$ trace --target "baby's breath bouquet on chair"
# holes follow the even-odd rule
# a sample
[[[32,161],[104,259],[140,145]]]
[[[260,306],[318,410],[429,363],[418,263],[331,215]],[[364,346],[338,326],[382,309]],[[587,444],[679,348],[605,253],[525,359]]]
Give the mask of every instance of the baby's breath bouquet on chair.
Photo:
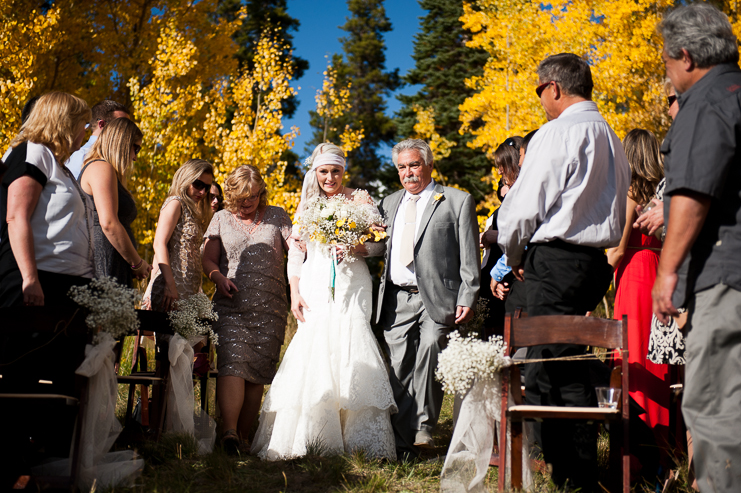
[[[200,339],[200,336],[208,336],[213,344],[218,344],[218,338],[206,320],[217,321],[219,316],[213,311],[214,305],[204,293],[197,293],[177,302],[176,309],[168,313],[171,325],[176,333],[169,342],[168,357],[170,364],[170,376],[167,391],[167,411],[165,425],[166,431],[191,434],[197,439],[200,454],[210,453],[213,449],[215,437],[215,423],[203,409],[194,414],[195,399],[193,381],[194,352],[192,346],[194,339]]]
[[[175,310],[169,312],[168,317],[172,326],[176,333],[180,334],[183,338],[188,339],[198,336],[208,336],[211,341],[214,345],[218,345],[218,337],[213,331],[210,324],[204,322],[205,320],[218,321],[218,314],[214,312],[214,305],[208,297],[203,293],[197,293],[184,299],[177,301]]]
[[[110,277],[102,277],[93,280],[85,286],[72,286],[68,292],[68,296],[82,307],[86,308],[90,311],[86,319],[86,323],[90,329],[98,331],[94,340],[99,342],[102,332],[109,334],[114,340],[133,333],[139,328],[140,324],[135,307],[142,297],[137,290],[123,286]]]
[[[142,299],[137,290],[125,287],[108,276],[91,280],[88,285],[71,287],[68,294],[71,299],[90,311],[85,321],[90,329],[96,331],[93,344],[85,347],[85,359],[75,373],[87,378],[88,398],[87,407],[91,412],[86,412],[79,432],[81,436],[80,473],[77,479],[77,486],[87,491],[96,484],[103,488],[114,486],[129,486],[131,482],[143,469],[144,461],[135,457],[134,451],[108,452],[123,428],[115,415],[118,387],[114,367],[116,340],[135,332],[140,325],[135,306]],[[69,459],[58,463],[64,470],[69,471]]]
[[[494,426],[501,418],[501,370],[513,363],[507,354],[506,345],[501,336],[492,336],[488,341],[480,340],[476,334],[464,336],[455,331],[450,334],[448,344],[439,356],[436,376],[442,383],[445,391],[463,396],[453,434],[441,475],[441,492],[446,493],[465,491],[485,491],[484,480],[487,473],[494,441]],[[526,467],[524,484],[528,489],[532,479],[531,471]],[[500,474],[510,475],[508,467],[500,468]],[[525,444],[522,455],[526,458],[529,451]],[[507,429],[499,433],[508,433]]]
[[[310,200],[303,206],[303,210],[298,220],[301,231],[307,233],[310,241],[317,242],[321,247],[332,259],[332,266],[330,292],[334,300],[334,293],[337,263],[337,248],[342,247],[347,253],[344,257],[344,261],[351,262],[355,260],[355,255],[349,254],[351,249],[368,241],[379,242],[386,238],[386,233],[373,228],[374,225],[383,225],[383,219],[366,191],[356,190],[352,198],[348,198],[342,193],[331,197],[319,196]]]

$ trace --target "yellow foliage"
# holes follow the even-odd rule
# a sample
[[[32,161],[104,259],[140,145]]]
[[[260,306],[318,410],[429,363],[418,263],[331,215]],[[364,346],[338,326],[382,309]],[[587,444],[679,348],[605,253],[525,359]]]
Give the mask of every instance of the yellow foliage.
[[[464,14],[460,20],[473,35],[467,46],[486,50],[490,54],[482,75],[467,80],[467,86],[476,92],[460,106],[461,133],[471,132],[475,139],[468,145],[484,150],[491,159],[497,146],[509,136],[524,134],[546,123],[545,114],[534,91],[538,82],[536,71],[539,62],[550,55],[569,52],[585,57],[591,65],[594,85],[593,98],[603,115],[621,139],[629,130],[637,127],[649,129],[662,136],[670,124],[663,91],[664,69],[660,56],[662,41],[656,28],[664,11],[674,4],[669,0],[556,0],[543,3],[524,0],[473,0],[464,2]],[[493,191],[478,207],[491,213],[499,203]],[[492,170],[492,175],[486,178],[494,191],[498,180],[496,170]]]
[[[58,40],[56,31],[60,13],[55,7],[42,14],[34,10],[29,12],[24,11],[22,2],[11,0],[0,0],[0,17],[3,23],[0,29],[0,91],[0,148],[4,151],[20,128],[21,110],[36,85],[36,74],[40,69],[39,55],[51,50]]]
[[[205,80],[198,76],[202,69],[199,59],[199,48],[173,21],[162,27],[155,56],[150,62],[154,79],[143,88],[134,77],[129,82],[135,115],[139,117],[139,125],[145,135],[131,182],[139,207],[136,228],[141,246],[148,249],[151,244],[160,208],[167,194],[173,175],[182,163],[191,158],[207,158],[215,167],[215,180],[222,182],[236,167],[247,164],[259,168],[267,185],[269,203],[283,207],[290,213],[294,211],[299,199],[297,179],[286,179],[284,175],[287,163],[279,157],[293,145],[298,129],[282,134],[282,102],[295,93],[290,84],[292,71],[290,61],[280,61],[284,47],[265,31],[258,44],[253,72],[228,73],[216,81]],[[227,121],[229,109],[233,111],[232,119]]]
[[[417,121],[413,128],[415,133],[414,137],[427,141],[429,144],[433,153],[433,159],[436,161],[446,158],[450,155],[452,147],[458,144],[439,135],[435,129],[435,111],[433,107],[424,108],[416,103],[412,108],[416,115]]]
[[[324,74],[323,87],[315,96],[317,114],[324,120],[324,126],[323,141],[326,141],[329,130],[337,130],[331,126],[332,122],[342,117],[351,107],[349,99],[350,95],[351,81],[344,85],[339,85],[337,71],[330,61]],[[348,123],[340,135],[340,146],[347,155],[359,147],[364,137],[364,130],[362,125],[355,131]],[[348,176],[344,176],[346,181]]]
[[[468,46],[486,50],[490,55],[482,76],[469,79],[466,84],[477,92],[460,106],[462,126],[461,132],[470,132],[476,137],[470,145],[483,149],[491,156],[499,143],[510,135],[521,135],[547,122],[534,90],[538,83],[536,71],[538,63],[549,55],[565,52],[573,52],[588,59],[592,68],[594,84],[593,98],[602,114],[620,137],[635,127],[648,128],[661,136],[670,124],[666,111],[663,89],[664,71],[660,56],[662,43],[656,27],[664,10],[673,4],[668,0],[557,0],[544,3],[521,0],[476,0],[464,3],[463,23],[473,34]],[[479,128],[472,128],[473,121],[484,122]]]

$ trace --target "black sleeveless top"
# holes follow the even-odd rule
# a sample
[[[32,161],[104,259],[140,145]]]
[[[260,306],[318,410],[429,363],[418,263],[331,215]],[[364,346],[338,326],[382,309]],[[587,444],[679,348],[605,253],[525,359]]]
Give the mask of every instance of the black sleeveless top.
[[[129,287],[133,287],[133,272],[127,262],[118,252],[109,241],[105,235],[100,224],[97,208],[93,205],[93,233],[94,259],[97,277],[111,276],[119,283]],[[136,203],[131,195],[119,181],[118,184],[118,218],[135,247],[137,246],[131,226],[137,215]],[[96,161],[92,161],[83,167],[78,177],[79,182],[85,171],[90,164]],[[90,198],[94,205],[93,196],[86,193]]]

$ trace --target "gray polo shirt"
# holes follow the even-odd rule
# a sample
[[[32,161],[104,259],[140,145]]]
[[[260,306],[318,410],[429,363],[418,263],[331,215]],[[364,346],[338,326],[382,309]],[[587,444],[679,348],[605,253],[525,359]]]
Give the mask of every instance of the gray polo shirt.
[[[674,306],[685,306],[688,296],[721,283],[741,292],[741,71],[736,64],[723,64],[713,68],[687,91],[677,97],[680,110],[663,143],[661,151],[665,156],[666,183],[664,209],[668,224],[671,197],[675,194],[690,191],[711,197],[710,210],[700,233],[679,273],[679,283],[673,297]]]

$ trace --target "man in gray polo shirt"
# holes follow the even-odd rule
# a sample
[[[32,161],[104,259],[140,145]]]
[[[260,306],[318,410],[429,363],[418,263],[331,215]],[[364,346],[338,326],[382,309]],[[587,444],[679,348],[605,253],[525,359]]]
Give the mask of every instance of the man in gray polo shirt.
[[[707,3],[674,9],[660,25],[664,40],[663,58],[668,76],[678,93],[679,111],[661,149],[665,156],[666,184],[664,206],[668,227],[656,281],[653,289],[654,311],[663,322],[677,313],[676,307],[687,305],[689,314],[686,347],[686,377],[683,401],[683,415],[693,438],[695,471],[702,492],[741,492],[741,141],[741,74],[736,37],[726,16]]]

